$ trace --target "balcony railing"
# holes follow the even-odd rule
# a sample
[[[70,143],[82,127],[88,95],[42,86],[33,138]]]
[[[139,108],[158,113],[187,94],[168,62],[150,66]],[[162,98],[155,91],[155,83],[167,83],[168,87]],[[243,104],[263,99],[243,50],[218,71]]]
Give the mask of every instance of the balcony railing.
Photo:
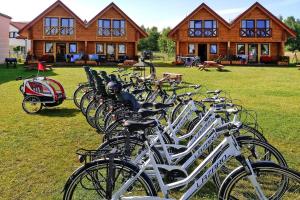
[[[123,28],[98,28],[98,35],[101,36],[109,36],[120,37],[125,36],[125,29]]]
[[[218,28],[189,28],[188,31],[188,35],[191,37],[217,37],[218,35]]]
[[[65,35],[66,36],[70,35],[74,35],[74,32],[75,28],[73,27],[67,27],[51,26],[45,26],[44,29],[44,35],[51,36]]]
[[[272,35],[272,29],[270,28],[241,28],[240,31],[240,36],[243,37],[271,37]]]

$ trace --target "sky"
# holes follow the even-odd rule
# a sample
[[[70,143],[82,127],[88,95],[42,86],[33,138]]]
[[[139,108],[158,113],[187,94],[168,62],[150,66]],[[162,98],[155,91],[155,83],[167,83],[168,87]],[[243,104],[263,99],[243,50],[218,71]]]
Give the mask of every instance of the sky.
[[[174,27],[185,17],[203,2],[205,3],[214,10],[226,20],[230,21],[257,1],[253,0],[184,0],[60,0],[65,4],[83,20],[89,21],[92,18],[112,1],[117,5],[131,18],[139,25],[143,25],[147,27],[156,26],[160,30],[165,27]],[[0,13],[1,13],[11,16],[13,21],[30,21],[40,14],[44,10],[57,0],[0,0]],[[276,16],[282,15],[283,17],[294,16],[300,19],[300,0],[257,0]]]

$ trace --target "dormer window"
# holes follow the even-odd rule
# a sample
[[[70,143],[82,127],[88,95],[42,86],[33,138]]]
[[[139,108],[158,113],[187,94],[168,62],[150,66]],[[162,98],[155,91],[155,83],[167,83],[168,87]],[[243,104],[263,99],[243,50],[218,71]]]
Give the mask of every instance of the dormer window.
[[[241,25],[240,36],[243,37],[271,37],[271,33],[270,22],[271,21],[262,19],[263,20],[242,20]]]
[[[125,35],[125,20],[113,20],[113,36],[121,36]]]
[[[61,18],[61,24],[60,31],[61,35],[73,35],[74,33],[74,19],[70,18]]]
[[[115,20],[107,19],[99,19],[98,22],[98,35],[101,36],[113,36],[117,37],[124,36],[125,34],[125,20],[121,20],[113,19]]]
[[[246,37],[255,37],[255,21],[253,20],[242,20],[242,25],[241,36]]]
[[[98,35],[103,36],[110,36],[111,34],[111,20],[109,19],[102,19],[98,20]]]
[[[44,31],[45,35],[58,35],[59,33],[59,19],[56,17],[46,17],[44,21]]]
[[[189,28],[188,33],[190,37],[216,37],[217,35],[217,24],[216,20],[190,20],[189,24]]]
[[[270,21],[268,20],[256,20],[256,31],[257,37],[269,37],[271,36]]]

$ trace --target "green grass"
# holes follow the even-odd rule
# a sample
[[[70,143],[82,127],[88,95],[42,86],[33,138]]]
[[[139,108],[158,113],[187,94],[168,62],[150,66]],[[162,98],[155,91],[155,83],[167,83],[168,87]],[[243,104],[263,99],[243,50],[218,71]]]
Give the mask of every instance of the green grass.
[[[18,89],[21,82],[13,80],[18,76],[26,76],[36,72],[25,72],[20,65],[17,69],[6,69],[0,65],[0,164],[0,199],[61,199],[63,186],[69,175],[79,166],[75,152],[79,148],[96,148],[99,144],[101,137],[89,126],[80,112],[76,109],[72,101],[66,101],[58,107],[44,110],[38,115],[29,115],[22,111],[21,103],[23,98]],[[260,125],[264,128],[264,133],[268,140],[282,152],[291,167],[300,171],[300,89],[300,72],[296,68],[274,67],[227,67],[228,72],[218,72],[213,69],[208,72],[200,71],[196,69],[177,67],[161,67],[157,69],[160,77],[162,72],[171,72],[182,73],[185,82],[202,84],[212,89],[220,88],[230,92],[232,98],[240,100],[244,106],[257,111]],[[68,96],[71,97],[78,83],[86,81],[86,76],[81,68],[58,68],[46,73],[63,84]],[[114,68],[101,68],[109,71]]]

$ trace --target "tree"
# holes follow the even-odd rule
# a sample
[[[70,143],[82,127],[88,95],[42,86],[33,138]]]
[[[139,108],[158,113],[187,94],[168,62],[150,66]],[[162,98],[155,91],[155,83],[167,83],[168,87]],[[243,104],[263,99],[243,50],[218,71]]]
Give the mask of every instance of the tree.
[[[175,44],[172,40],[167,37],[169,36],[167,36],[171,29],[169,28],[171,27],[166,27],[168,28],[164,28],[161,33],[160,38],[159,36],[158,43],[160,52],[167,53],[169,55],[174,54],[175,52]]]
[[[144,50],[159,51],[158,40],[159,36],[160,38],[160,33],[158,31],[157,27],[153,27],[151,28],[146,28],[146,31],[148,33],[148,37],[140,40],[138,46],[138,50],[142,51]],[[143,26],[140,28],[145,28]]]
[[[292,16],[288,17],[284,20],[284,23],[296,32],[296,38],[288,38],[287,43],[286,41],[287,49],[290,51],[300,50],[300,19],[297,19],[297,20]]]

